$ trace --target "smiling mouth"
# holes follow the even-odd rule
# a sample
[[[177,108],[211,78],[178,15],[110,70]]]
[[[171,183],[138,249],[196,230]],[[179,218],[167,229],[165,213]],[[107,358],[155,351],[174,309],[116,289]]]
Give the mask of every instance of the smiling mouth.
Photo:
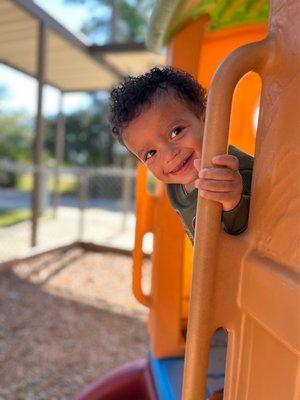
[[[176,174],[181,171],[191,158],[192,156],[192,154],[184,160],[175,168],[171,171],[168,173],[172,174]]]

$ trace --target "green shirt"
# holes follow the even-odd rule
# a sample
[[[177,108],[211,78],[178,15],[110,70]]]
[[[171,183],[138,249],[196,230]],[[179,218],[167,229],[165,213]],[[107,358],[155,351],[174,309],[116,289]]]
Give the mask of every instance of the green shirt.
[[[243,192],[240,203],[232,210],[224,212],[222,212],[222,226],[227,233],[235,235],[241,234],[247,227],[249,208],[253,163],[253,157],[241,151],[233,146],[229,146],[228,153],[238,158],[239,162],[239,171],[243,180]],[[172,206],[179,215],[183,223],[186,232],[192,241],[193,243],[194,236],[197,202],[198,193],[196,188],[187,195],[182,184],[167,184],[167,190],[168,196]]]

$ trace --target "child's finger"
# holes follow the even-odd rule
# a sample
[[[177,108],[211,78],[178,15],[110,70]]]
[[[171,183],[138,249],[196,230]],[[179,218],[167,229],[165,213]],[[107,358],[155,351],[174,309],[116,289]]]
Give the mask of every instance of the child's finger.
[[[238,170],[239,166],[239,161],[237,158],[237,157],[230,155],[226,154],[224,155],[218,155],[214,157],[213,156],[212,163],[215,165],[221,166],[229,168],[233,170]]]
[[[195,159],[194,162],[194,166],[198,172],[199,171],[201,170],[201,159]]]
[[[236,178],[238,171],[233,170],[228,168],[215,168],[211,167],[213,168],[203,168],[199,173],[199,178],[207,179],[224,180],[232,180]]]
[[[235,198],[236,194],[235,192],[225,192],[227,193],[220,192],[216,192],[205,190],[200,190],[200,194],[203,198],[216,201],[222,203],[227,202]]]
[[[240,183],[236,180],[227,180],[203,179],[201,178],[197,180],[195,185],[198,189],[211,191],[216,192],[226,192],[237,191],[238,188],[239,190]]]

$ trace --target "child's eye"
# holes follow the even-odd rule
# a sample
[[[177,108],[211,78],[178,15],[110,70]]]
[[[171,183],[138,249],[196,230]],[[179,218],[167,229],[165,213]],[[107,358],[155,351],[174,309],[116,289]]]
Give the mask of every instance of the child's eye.
[[[170,134],[171,139],[175,138],[177,136],[182,132],[182,128],[181,127],[177,127],[173,129]]]
[[[145,158],[145,161],[149,160],[152,156],[153,157],[156,152],[155,150],[152,150],[148,151],[145,155],[144,160]]]

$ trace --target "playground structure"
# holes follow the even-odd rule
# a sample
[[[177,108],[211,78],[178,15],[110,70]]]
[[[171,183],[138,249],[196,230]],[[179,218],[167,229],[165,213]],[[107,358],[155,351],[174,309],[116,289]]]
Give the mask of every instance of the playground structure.
[[[133,275],[133,290],[137,299],[149,309],[149,323],[150,349],[149,360],[141,364],[127,366],[89,387],[78,396],[76,400],[151,399],[169,400],[181,398],[185,400],[203,400],[213,392],[207,385],[207,370],[211,337],[219,327],[228,332],[228,343],[224,387],[224,395],[218,394],[211,398],[243,400],[271,399],[275,400],[296,399],[299,394],[300,336],[299,303],[299,237],[300,187],[298,177],[300,172],[299,103],[300,38],[299,25],[300,3],[290,0],[271,0],[268,26],[268,5],[266,1],[220,2],[193,1],[164,1],[159,3],[153,17],[149,45],[156,50],[168,43],[168,59],[170,64],[188,71],[205,86],[210,86],[205,132],[203,166],[209,166],[211,158],[226,151],[229,131],[229,142],[256,156],[248,231],[238,237],[229,236],[220,229],[220,208],[218,204],[199,199],[194,253],[177,217],[169,206],[163,185],[157,184],[155,196],[147,192],[147,172],[143,166],[139,166],[137,191],[137,220]],[[152,231],[154,239],[151,294],[144,294],[142,286],[143,236]],[[257,131],[254,118],[259,104],[260,110]],[[220,66],[211,83],[212,75],[222,61]],[[182,376],[185,350],[184,379]]]

